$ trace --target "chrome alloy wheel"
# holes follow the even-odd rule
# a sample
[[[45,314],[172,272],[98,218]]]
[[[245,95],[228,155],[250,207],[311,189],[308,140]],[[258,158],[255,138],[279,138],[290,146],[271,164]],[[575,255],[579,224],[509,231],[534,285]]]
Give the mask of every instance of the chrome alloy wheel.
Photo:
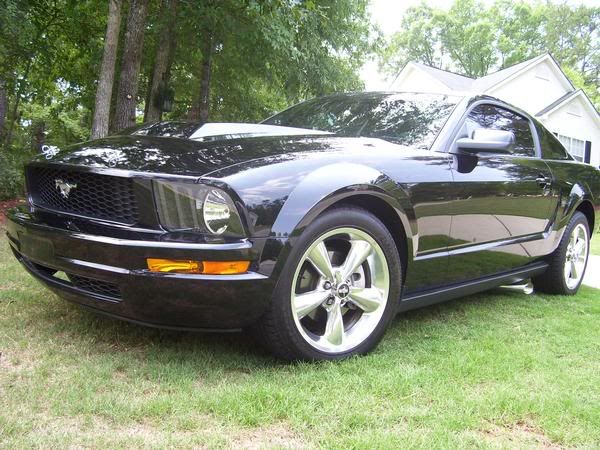
[[[586,228],[580,223],[575,227],[571,233],[567,247],[564,268],[564,277],[566,285],[570,289],[575,289],[579,284],[584,273],[588,256],[588,250],[589,242]]]
[[[357,228],[345,227],[332,230],[318,237],[306,251],[300,260],[294,275],[291,294],[291,304],[293,317],[298,330],[307,343],[319,350],[328,353],[346,352],[358,346],[368,338],[380,322],[387,305],[390,281],[387,261],[381,246],[367,233]]]

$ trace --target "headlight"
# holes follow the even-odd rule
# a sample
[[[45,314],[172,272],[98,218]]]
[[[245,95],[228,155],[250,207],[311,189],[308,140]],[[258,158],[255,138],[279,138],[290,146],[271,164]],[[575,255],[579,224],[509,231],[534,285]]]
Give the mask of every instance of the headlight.
[[[245,235],[239,214],[230,196],[222,190],[214,187],[200,184],[179,182],[153,181],[155,202],[157,206],[160,224],[169,231],[191,231],[221,236],[231,236],[240,237]]]
[[[226,199],[224,197],[221,192],[214,190],[210,190],[206,196],[203,205],[203,213],[204,223],[211,233],[219,235],[226,231],[231,217],[231,211]]]

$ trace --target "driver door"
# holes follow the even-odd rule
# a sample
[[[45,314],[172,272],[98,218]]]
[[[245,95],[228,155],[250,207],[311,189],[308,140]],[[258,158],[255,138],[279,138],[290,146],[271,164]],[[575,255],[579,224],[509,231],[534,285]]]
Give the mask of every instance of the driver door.
[[[499,104],[480,103],[474,106],[464,121],[456,138],[469,137],[476,128],[511,131],[516,137],[511,149],[508,153],[495,153],[459,150],[454,144],[450,152],[452,156],[453,200],[450,208],[452,217],[451,222],[449,253],[449,281],[462,282],[516,269],[535,259],[536,255],[531,243],[544,238],[556,200],[552,195],[552,174],[548,166],[539,156],[539,147],[532,123],[529,119]]]

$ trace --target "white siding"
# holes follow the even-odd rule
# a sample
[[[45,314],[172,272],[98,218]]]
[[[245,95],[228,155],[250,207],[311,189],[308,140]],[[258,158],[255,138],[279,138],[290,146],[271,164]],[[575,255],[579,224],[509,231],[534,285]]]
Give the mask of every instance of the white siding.
[[[548,115],[538,119],[551,131],[569,137],[592,142],[591,155],[590,163],[596,167],[600,167],[600,119],[593,115],[585,101],[580,94],[553,111]]]
[[[514,78],[502,84],[495,88],[492,87],[486,94],[499,98],[520,108],[534,115],[545,107],[572,90],[571,86],[567,85],[556,72],[555,68],[547,59],[519,74]]]

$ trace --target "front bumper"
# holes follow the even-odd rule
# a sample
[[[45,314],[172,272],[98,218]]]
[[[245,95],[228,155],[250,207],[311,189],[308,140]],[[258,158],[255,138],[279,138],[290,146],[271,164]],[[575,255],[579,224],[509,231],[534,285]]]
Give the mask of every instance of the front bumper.
[[[152,326],[183,329],[225,330],[238,329],[256,321],[268,306],[275,283],[272,276],[260,267],[273,267],[274,261],[260,261],[266,247],[273,248],[281,244],[267,239],[245,240],[227,244],[191,243],[141,239],[126,239],[85,233],[51,225],[24,206],[10,211],[8,217],[7,235],[14,254],[28,272],[62,298],[115,317]],[[161,274],[149,272],[146,268],[147,257],[201,260],[252,260],[250,271],[240,275]],[[55,271],[64,272],[68,277],[57,278]]]

